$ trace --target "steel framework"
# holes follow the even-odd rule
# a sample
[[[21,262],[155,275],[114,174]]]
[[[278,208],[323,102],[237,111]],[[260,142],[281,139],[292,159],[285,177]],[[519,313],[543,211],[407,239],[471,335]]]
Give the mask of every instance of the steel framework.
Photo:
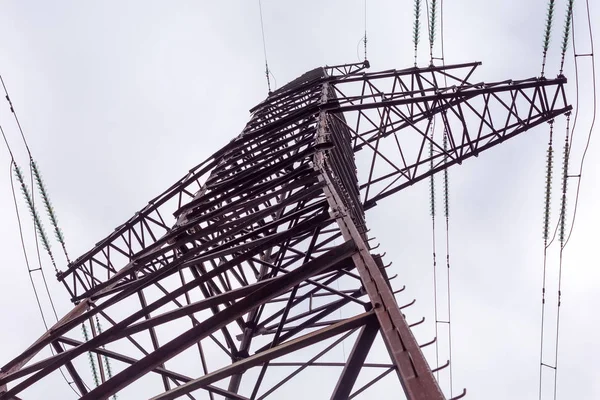
[[[371,250],[364,213],[380,200],[450,166],[571,110],[564,93],[565,77],[474,84],[471,80],[478,63],[366,73],[367,62],[314,69],[269,95],[266,100],[251,110],[252,117],[240,135],[181,179],[58,275],[76,304],[72,311],[0,371],[0,399],[13,399],[61,367],[67,370],[83,399],[105,399],[120,391],[129,397],[254,399],[281,398],[282,385],[305,382],[298,390],[318,389],[317,398],[346,399],[362,394],[385,376],[396,376],[409,400],[445,398],[420,348],[426,345],[417,343],[407,321],[398,303],[381,255]],[[337,378],[308,382],[295,376],[322,366],[337,367]],[[88,352],[98,359],[101,384],[91,388],[83,374]],[[354,345],[342,362],[325,361],[333,348],[345,341]],[[385,343],[384,362],[370,362],[375,340]],[[81,323],[92,323],[93,337],[86,343],[77,338]],[[104,356],[113,361],[114,376],[101,361]],[[56,352],[51,356],[42,356],[42,351],[50,347]],[[101,332],[94,321],[102,321],[107,329]],[[443,131],[449,144],[442,146]]]

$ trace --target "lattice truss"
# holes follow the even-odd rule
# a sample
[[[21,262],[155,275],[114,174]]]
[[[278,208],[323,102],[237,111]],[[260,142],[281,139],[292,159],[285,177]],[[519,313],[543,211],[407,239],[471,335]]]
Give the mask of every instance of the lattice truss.
[[[444,398],[419,347],[432,343],[417,343],[410,329],[420,321],[406,321],[401,309],[410,302],[393,289],[380,254],[371,252],[364,212],[379,200],[543,122],[570,111],[564,92],[565,77],[475,84],[470,80],[478,64],[469,64],[367,73],[362,63],[314,69],[275,92],[254,109],[249,123],[238,137],[190,172],[58,275],[76,303],[74,309],[27,350],[1,368],[0,399],[25,398],[30,385],[40,385],[60,367],[67,371],[84,399],[102,399],[117,393],[124,398],[256,399],[271,398],[396,398],[403,389],[408,399]],[[88,364],[88,351],[97,362],[101,385],[93,385]],[[81,323],[91,324],[93,336],[86,343],[81,340]],[[111,359],[112,372],[107,371],[103,358]],[[106,329],[99,331],[96,320]]]

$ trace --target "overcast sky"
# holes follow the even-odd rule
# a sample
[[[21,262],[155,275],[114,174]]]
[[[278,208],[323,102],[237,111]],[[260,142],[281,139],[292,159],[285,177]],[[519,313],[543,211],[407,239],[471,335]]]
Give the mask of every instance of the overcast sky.
[[[239,133],[249,118],[248,110],[266,96],[258,1],[87,1],[4,1],[0,2],[0,68],[32,150],[42,170],[72,257],[82,254],[185,173]],[[468,387],[471,399],[537,399],[539,358],[544,170],[548,128],[545,124],[451,169],[450,217],[454,388]],[[599,142],[592,139],[585,166],[575,230],[564,253],[558,389],[560,399],[600,399],[598,317],[600,273],[596,256],[599,218]],[[482,61],[473,82],[528,78],[540,74],[546,0],[459,0],[444,2],[444,37],[447,63]],[[363,1],[262,1],[269,64],[279,86],[316,66],[357,61],[357,44],[363,34]],[[432,338],[431,227],[427,182],[422,182],[384,201],[366,219],[392,264],[392,272],[418,305],[406,313],[412,322],[425,316],[429,322],[415,331],[421,341]],[[8,151],[0,152],[0,243],[4,260],[0,269],[0,365],[17,355],[44,333],[20,247],[10,187]],[[412,66],[412,1],[368,0],[367,21],[369,57],[373,71]],[[590,58],[580,58],[580,112],[575,135],[571,174],[576,174],[592,115]],[[21,166],[27,165],[27,156],[5,102],[0,103],[0,119]],[[559,44],[566,0],[559,0],[547,70],[548,77],[557,75]],[[554,319],[558,247],[552,247],[549,256],[547,315],[550,322]],[[576,1],[576,39],[579,53],[590,53],[583,0]],[[55,281],[50,263],[43,264],[61,316],[71,308],[67,292]],[[565,73],[569,79],[570,101],[575,102],[574,67],[570,48]],[[558,172],[565,120],[558,118],[555,131]],[[559,214],[558,179],[554,185],[553,224]],[[69,398],[59,383],[46,398]],[[420,65],[426,66],[426,32],[422,32]],[[573,210],[576,181],[571,180],[568,208]],[[592,22],[600,21],[600,9],[591,1]],[[548,390],[553,385],[548,372],[543,385]],[[30,220],[25,233],[31,250]],[[545,363],[554,363],[551,345]],[[439,244],[445,234],[438,228]]]

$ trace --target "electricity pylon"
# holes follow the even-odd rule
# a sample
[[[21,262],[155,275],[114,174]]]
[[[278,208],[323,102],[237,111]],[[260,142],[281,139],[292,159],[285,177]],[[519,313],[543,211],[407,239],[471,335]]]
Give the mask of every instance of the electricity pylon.
[[[367,73],[368,62],[313,69],[274,92],[252,110],[250,120],[239,136],[183,177],[58,275],[76,305],[68,314],[18,357],[3,366],[0,375],[0,399],[16,399],[32,385],[43,385],[46,377],[60,368],[66,369],[82,399],[105,399],[119,392],[130,398],[220,398],[244,400],[280,397],[285,384],[298,388],[298,396],[306,397],[314,388],[313,398],[347,399],[370,390],[383,376],[396,377],[408,399],[445,399],[420,348],[430,343],[418,343],[402,310],[411,304],[398,303],[381,255],[371,248],[365,213],[383,199],[419,181],[571,110],[564,93],[564,76],[489,83],[471,83],[478,63]],[[343,343],[353,343],[342,361],[333,362],[326,357]],[[81,325],[91,326],[92,336],[85,343],[78,338]],[[97,377],[97,387],[84,372],[89,361]],[[302,378],[319,367],[321,379]],[[380,340],[387,351],[374,352],[373,343]],[[56,355],[42,357],[41,353],[50,346]],[[383,355],[386,359],[376,364],[367,358]],[[398,398],[399,387],[388,398]]]

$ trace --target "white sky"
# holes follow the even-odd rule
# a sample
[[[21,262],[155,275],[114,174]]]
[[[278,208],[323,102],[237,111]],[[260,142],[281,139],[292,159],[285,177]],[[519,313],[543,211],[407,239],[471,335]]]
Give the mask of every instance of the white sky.
[[[0,68],[25,131],[35,159],[39,161],[73,259],[83,253],[169,185],[240,132],[249,117],[248,110],[267,95],[257,1],[154,1],[54,2],[0,1]],[[454,388],[468,387],[470,399],[537,399],[541,288],[543,195],[547,126],[542,126],[451,169],[451,239]],[[593,137],[585,167],[575,232],[564,254],[558,389],[560,399],[600,399],[597,361],[600,357],[600,345],[595,339],[600,324],[597,317],[599,272],[596,251],[600,213],[596,207],[600,193],[597,183],[600,170],[598,139]],[[464,0],[445,2],[444,35],[447,64],[482,60],[474,82],[527,78],[539,75],[546,1]],[[363,1],[262,1],[269,63],[279,86],[316,66],[357,61],[357,46],[363,31]],[[399,283],[407,286],[406,296],[418,302],[406,315],[414,322],[424,315],[429,323],[414,332],[424,341],[432,337],[431,232],[427,183],[423,182],[390,198],[366,216],[372,231],[381,243]],[[0,365],[17,355],[44,333],[20,249],[10,187],[8,151],[0,150],[0,244],[4,258],[0,272]],[[369,57],[373,71],[412,66],[412,1],[368,0]],[[591,120],[591,71],[588,58],[580,58],[580,114],[575,136],[571,173],[575,175]],[[547,70],[548,77],[555,77],[566,0],[559,0]],[[0,103],[0,119],[21,165],[26,166],[27,157],[5,102]],[[550,328],[554,317],[558,247],[550,250],[547,310]],[[590,53],[583,0],[576,0],[576,38],[579,53]],[[54,280],[50,263],[43,264],[61,316],[71,308],[66,290]],[[559,118],[555,130],[557,177],[564,129],[564,118]],[[576,100],[571,48],[566,68],[571,103]],[[552,215],[557,221],[560,185],[556,180]],[[426,65],[426,31],[422,32],[420,65]],[[591,1],[592,24],[600,20],[600,8]],[[571,181],[568,205],[573,212],[575,180]],[[69,394],[57,384],[51,399]],[[31,250],[32,236],[27,219],[26,239]],[[444,250],[438,245],[438,259],[442,265]],[[545,362],[553,363],[550,345]],[[550,373],[543,386],[551,389]],[[439,244],[444,233],[438,228]]]

